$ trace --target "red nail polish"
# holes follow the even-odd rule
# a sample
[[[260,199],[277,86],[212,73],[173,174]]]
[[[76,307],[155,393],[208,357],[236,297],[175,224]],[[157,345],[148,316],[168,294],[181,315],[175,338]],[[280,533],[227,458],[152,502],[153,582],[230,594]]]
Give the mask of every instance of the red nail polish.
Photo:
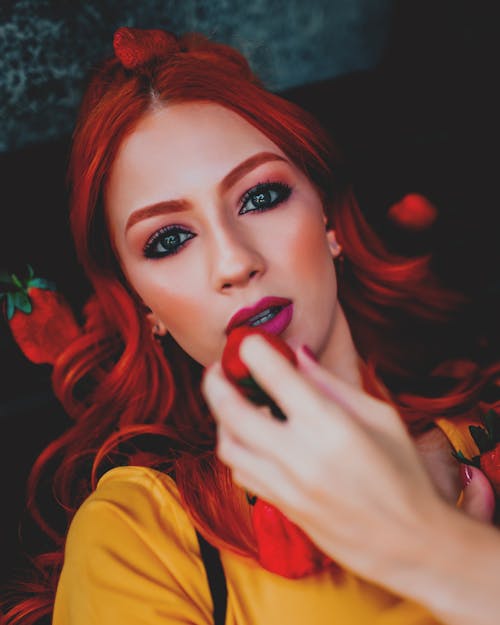
[[[460,478],[462,485],[462,487],[465,487],[471,482],[473,474],[470,466],[462,463],[461,465],[460,463]]]
[[[317,358],[310,348],[306,345],[303,345],[301,346],[304,353],[311,359],[316,362],[317,362]]]

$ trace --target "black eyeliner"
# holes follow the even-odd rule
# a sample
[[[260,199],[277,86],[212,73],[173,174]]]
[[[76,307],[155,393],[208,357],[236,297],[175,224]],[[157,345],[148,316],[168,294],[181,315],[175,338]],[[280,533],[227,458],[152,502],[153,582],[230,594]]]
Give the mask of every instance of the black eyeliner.
[[[174,255],[180,250],[189,239],[193,238],[194,235],[182,227],[176,224],[165,226],[156,231],[153,235],[149,237],[143,248],[143,255],[147,258],[152,259],[161,258]],[[176,233],[191,234],[192,236],[172,250],[159,253],[152,252],[154,247],[162,237],[172,233]]]
[[[282,193],[282,197],[277,200],[268,207],[260,209],[256,207],[253,211],[261,212],[273,207],[287,200],[290,196],[293,190],[291,186],[285,183],[281,182],[269,180],[265,182],[260,182],[244,193],[239,200],[240,209],[250,200],[253,195],[257,195],[259,193],[271,191],[278,191]]]

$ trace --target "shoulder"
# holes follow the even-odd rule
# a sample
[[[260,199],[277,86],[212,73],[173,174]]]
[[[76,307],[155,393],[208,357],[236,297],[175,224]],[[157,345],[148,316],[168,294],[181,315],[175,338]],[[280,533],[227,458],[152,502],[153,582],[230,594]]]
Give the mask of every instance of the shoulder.
[[[97,548],[101,546],[120,545],[124,539],[129,551],[135,543],[140,552],[170,546],[168,553],[171,559],[173,544],[185,554],[198,557],[199,549],[195,531],[181,503],[180,496],[174,481],[165,474],[143,467],[120,467],[111,470],[100,479],[96,489],[81,506],[74,517],[68,535],[66,552],[70,549]]]
[[[72,522],[68,536],[69,542],[77,532],[80,539],[83,535],[92,534],[95,523],[104,519],[114,520],[114,530],[125,525],[130,529],[154,530],[161,529],[177,534],[190,544],[192,537],[196,541],[193,529],[187,514],[183,508],[175,482],[168,476],[148,468],[131,466],[112,469],[99,480],[96,490],[86,499],[77,512]]]
[[[56,598],[56,609],[63,612],[81,610],[90,620],[90,613],[99,615],[99,622],[105,622],[107,606],[112,605],[114,611],[120,609],[131,618],[147,604],[152,614],[162,613],[169,614],[172,620],[189,617],[195,624],[210,618],[211,601],[195,530],[182,506],[178,491],[172,479],[154,470],[140,467],[120,467],[112,470],[102,477],[96,489],[82,505],[72,521],[66,543],[64,563]]]
[[[100,478],[96,489],[83,505],[89,502],[98,500],[119,502],[123,503],[131,496],[146,497],[151,501],[151,505],[164,505],[168,503],[175,507],[181,505],[177,487],[173,479],[167,475],[153,469],[139,466],[125,466],[112,469]]]

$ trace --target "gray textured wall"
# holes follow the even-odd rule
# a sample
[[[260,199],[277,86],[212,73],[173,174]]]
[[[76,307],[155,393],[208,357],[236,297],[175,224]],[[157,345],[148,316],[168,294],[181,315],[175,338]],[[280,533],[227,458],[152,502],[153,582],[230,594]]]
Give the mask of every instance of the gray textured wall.
[[[82,82],[90,66],[111,51],[111,35],[118,26],[163,27],[177,32],[200,31],[217,40],[231,44],[243,52],[269,88],[277,90],[375,66],[384,46],[392,0],[92,0],[0,0],[0,151],[10,151],[30,144],[53,139],[70,132],[81,93]]]

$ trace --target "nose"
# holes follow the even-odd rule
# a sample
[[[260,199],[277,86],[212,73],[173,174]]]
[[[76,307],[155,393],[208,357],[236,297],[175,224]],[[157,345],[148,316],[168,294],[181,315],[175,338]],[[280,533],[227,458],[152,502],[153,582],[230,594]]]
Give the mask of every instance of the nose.
[[[218,229],[217,235],[212,242],[212,268],[213,284],[218,291],[228,291],[235,287],[245,286],[248,282],[265,271],[265,260],[250,237],[239,231],[227,227]]]

